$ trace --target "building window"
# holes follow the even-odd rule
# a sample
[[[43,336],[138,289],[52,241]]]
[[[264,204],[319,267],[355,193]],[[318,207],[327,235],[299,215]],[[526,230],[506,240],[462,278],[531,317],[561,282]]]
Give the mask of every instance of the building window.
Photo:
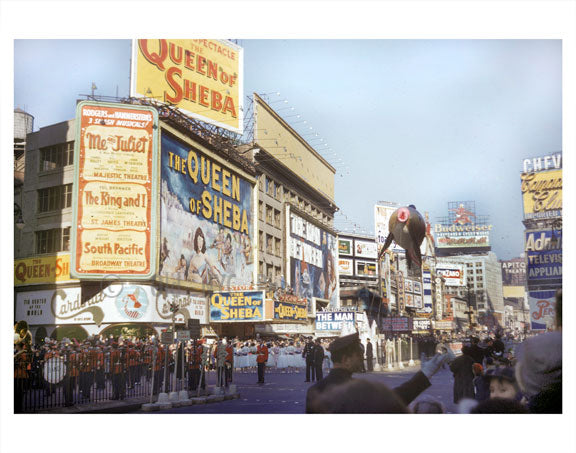
[[[278,210],[274,209],[274,223],[275,227],[280,229],[281,227],[281,212]]]
[[[268,225],[273,225],[273,208],[268,206],[266,208],[266,223],[270,224]]]
[[[40,149],[40,171],[47,171],[56,169],[71,165],[73,164],[74,148],[74,143],[72,140],[71,142],[63,143],[43,148]]]
[[[72,206],[72,184],[65,184],[67,185],[56,186],[38,190],[38,213],[60,210]]]
[[[278,184],[275,184],[275,188],[274,192],[275,192],[274,196],[277,200],[281,200],[282,198],[282,186]]]
[[[273,252],[273,237],[267,234],[266,237],[266,252],[270,254],[274,253]]]
[[[258,212],[260,220],[264,219],[265,217],[264,203],[261,201],[259,201],[259,210]]]
[[[38,231],[36,233],[36,254],[40,254],[53,253],[63,251],[70,251],[70,227],[66,228],[61,228]]]
[[[259,234],[259,249],[260,251],[264,251],[264,233],[260,231]]]
[[[273,196],[274,192],[274,185],[275,187],[274,181],[266,177],[265,190],[265,191],[268,195]]]
[[[276,256],[280,257],[281,255],[281,240],[277,238],[276,237],[274,241],[275,243],[275,252]]]

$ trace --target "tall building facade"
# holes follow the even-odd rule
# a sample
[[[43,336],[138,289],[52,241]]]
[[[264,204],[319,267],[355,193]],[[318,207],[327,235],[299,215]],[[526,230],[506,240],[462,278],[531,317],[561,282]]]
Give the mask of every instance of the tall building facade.
[[[334,199],[334,181],[335,169],[317,152],[276,112],[258,95],[254,94],[253,100],[254,114],[254,138],[252,149],[248,150],[256,169],[258,179],[257,190],[258,226],[258,283],[271,290],[274,307],[274,322],[258,326],[257,333],[268,334],[297,333],[310,334],[314,332],[315,311],[339,304],[339,290],[337,282],[337,234],[333,227],[334,215],[337,209]],[[306,318],[291,319],[281,314],[293,311],[290,302],[306,307]],[[291,309],[286,310],[280,309],[287,306]]]

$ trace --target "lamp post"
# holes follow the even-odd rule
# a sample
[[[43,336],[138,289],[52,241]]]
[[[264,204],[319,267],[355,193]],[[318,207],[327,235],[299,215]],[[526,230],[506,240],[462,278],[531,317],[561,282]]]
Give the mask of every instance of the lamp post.
[[[168,368],[169,362],[168,357],[170,353],[170,347],[167,345],[165,357],[164,380],[164,393],[167,393],[168,381],[167,376],[168,378]],[[174,339],[175,327],[175,314],[179,307],[175,302],[170,302],[170,310],[172,317],[172,323],[171,332]],[[175,342],[172,340],[172,344]]]

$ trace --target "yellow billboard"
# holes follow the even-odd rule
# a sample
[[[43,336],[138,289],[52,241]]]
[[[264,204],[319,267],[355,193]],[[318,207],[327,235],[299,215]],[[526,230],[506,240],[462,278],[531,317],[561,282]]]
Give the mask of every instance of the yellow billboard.
[[[526,173],[522,173],[521,178],[521,187],[523,199],[524,213],[525,219],[543,219],[548,218],[561,217],[562,213],[562,170]]]
[[[131,96],[136,97],[146,97],[175,106],[183,112],[199,120],[239,133],[243,131],[243,48],[225,40],[195,39],[176,40],[172,39],[139,39],[132,42],[132,65]]]
[[[19,259],[14,261],[14,286],[49,283],[75,281],[70,276],[70,253],[62,253],[62,254],[39,256],[32,258]]]

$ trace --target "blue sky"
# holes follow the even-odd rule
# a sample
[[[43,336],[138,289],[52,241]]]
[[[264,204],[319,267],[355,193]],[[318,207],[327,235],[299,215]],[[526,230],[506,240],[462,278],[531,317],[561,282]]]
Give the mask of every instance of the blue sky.
[[[245,52],[244,71],[245,96],[254,93],[273,93],[267,97],[295,129],[309,138],[336,168],[336,203],[340,208],[335,225],[344,230],[370,233],[374,231],[374,204],[379,200],[413,204],[423,213],[428,211],[432,222],[447,214],[448,201],[475,201],[478,215],[490,215],[492,247],[500,259],[508,259],[521,255],[523,246],[522,201],[520,190],[520,174],[524,158],[550,154],[562,150],[562,45],[560,40],[344,40],[257,40],[239,39]],[[130,40],[16,40],[14,46],[14,106],[24,109],[34,116],[36,129],[74,117],[76,101],[81,94],[90,94],[92,82],[97,86],[96,94],[110,96],[129,94]]]

